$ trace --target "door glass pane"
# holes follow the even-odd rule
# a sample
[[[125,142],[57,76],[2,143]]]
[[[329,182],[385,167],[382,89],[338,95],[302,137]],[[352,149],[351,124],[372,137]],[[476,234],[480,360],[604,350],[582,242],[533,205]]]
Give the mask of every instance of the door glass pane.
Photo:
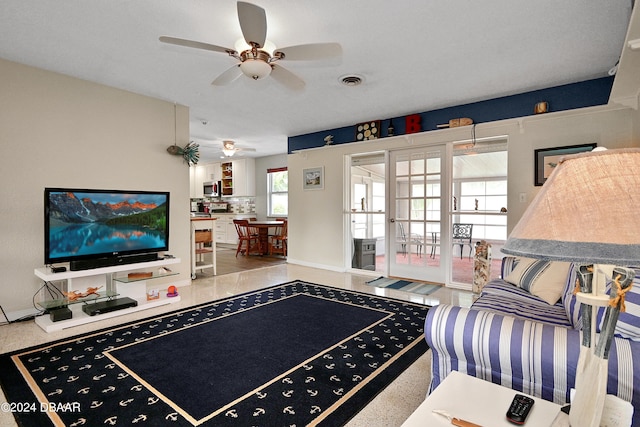
[[[440,174],[441,172],[441,161],[440,157],[435,157],[437,158],[428,158],[427,161],[427,170],[429,174]]]
[[[409,197],[409,182],[407,178],[405,177],[398,177],[396,180],[396,197]]]
[[[380,212],[384,211],[385,207],[385,186],[384,182],[379,182],[375,181],[377,182],[373,182],[372,189],[372,207],[371,211]]]
[[[363,201],[367,202],[366,201],[367,191],[367,186],[364,184],[360,184],[356,183],[353,187],[353,195],[352,208],[360,211],[364,211],[363,205]]]
[[[396,175],[397,177],[404,176],[408,176],[409,174],[409,167],[408,156],[405,155],[396,162]]]
[[[426,219],[430,221],[440,221],[441,215],[441,206],[440,199],[432,198],[426,199],[426,209],[425,211]]]
[[[430,197],[440,197],[441,195],[440,190],[441,192],[441,187],[439,182],[431,182],[434,180],[430,180],[427,184],[426,189],[427,190],[426,195]]]
[[[396,209],[395,213],[396,219],[408,219],[409,217],[409,200],[407,199],[397,199],[396,202]]]
[[[423,157],[424,156],[421,152],[417,154],[413,154],[412,156],[411,165],[411,175],[423,175],[425,172],[425,161]]]
[[[425,187],[423,183],[412,183],[411,188],[411,197],[421,197],[423,196],[425,191]]]
[[[424,198],[415,198],[411,200],[411,209],[410,220],[425,220],[425,202]]]

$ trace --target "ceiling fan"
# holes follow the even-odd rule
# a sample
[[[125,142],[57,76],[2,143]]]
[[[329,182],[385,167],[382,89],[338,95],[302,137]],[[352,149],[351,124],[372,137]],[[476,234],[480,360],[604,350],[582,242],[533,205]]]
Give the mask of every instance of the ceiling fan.
[[[339,43],[321,43],[297,45],[274,50],[271,54],[265,48],[267,26],[265,9],[250,3],[239,1],[237,5],[237,11],[242,34],[249,48],[240,52],[233,49],[196,41],[166,36],[162,36],[158,39],[164,43],[224,53],[240,61],[213,80],[212,84],[218,86],[226,85],[234,81],[243,74],[255,80],[271,76],[280,83],[294,90],[301,90],[305,84],[302,79],[290,71],[275,62],[283,60],[313,60],[329,58],[338,56],[343,52]]]
[[[222,141],[223,145],[223,149],[222,150],[225,156],[229,157],[233,156],[236,152],[241,151],[250,152],[254,152],[257,150],[254,148],[246,148],[236,147],[234,141],[227,140],[223,140],[225,141]]]

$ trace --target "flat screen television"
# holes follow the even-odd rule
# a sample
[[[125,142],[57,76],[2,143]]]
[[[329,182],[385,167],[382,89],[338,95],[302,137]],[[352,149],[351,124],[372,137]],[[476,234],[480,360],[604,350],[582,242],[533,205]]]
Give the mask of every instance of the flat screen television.
[[[45,265],[70,261],[70,270],[80,270],[118,264],[146,261],[157,258],[157,252],[168,251],[169,239],[169,192],[80,189],[45,188],[44,197],[44,249]]]

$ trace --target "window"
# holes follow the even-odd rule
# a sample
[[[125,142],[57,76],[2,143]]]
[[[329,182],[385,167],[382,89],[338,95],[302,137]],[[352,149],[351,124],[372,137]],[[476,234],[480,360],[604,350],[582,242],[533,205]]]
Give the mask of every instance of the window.
[[[281,168],[267,169],[267,183],[268,187],[267,191],[268,201],[268,216],[276,217],[277,216],[288,216],[288,171],[286,167]]]

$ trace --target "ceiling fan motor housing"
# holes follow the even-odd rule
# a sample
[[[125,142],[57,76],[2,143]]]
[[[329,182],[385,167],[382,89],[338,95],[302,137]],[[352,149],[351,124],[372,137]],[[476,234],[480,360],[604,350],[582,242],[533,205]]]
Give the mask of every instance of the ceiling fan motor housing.
[[[255,49],[249,49],[242,52],[240,55],[242,61],[240,67],[243,73],[254,80],[258,80],[267,76],[271,73],[272,67],[269,63],[271,59],[271,55],[263,50]]]

